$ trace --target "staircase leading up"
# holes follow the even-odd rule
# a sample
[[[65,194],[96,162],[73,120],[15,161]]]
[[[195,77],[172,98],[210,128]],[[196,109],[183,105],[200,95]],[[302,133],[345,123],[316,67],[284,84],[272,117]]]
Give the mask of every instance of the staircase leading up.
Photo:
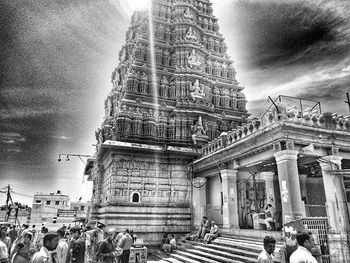
[[[241,263],[251,263],[256,262],[259,254],[263,248],[262,240],[244,237],[240,237],[229,235],[222,235],[209,244],[204,244],[197,241],[191,241],[183,239],[179,240],[177,250],[174,251],[166,256],[161,256],[161,262],[163,263],[167,262],[174,263]],[[274,258],[275,262],[280,262],[277,251],[280,249],[283,244],[281,242],[277,242],[275,251],[276,257]]]

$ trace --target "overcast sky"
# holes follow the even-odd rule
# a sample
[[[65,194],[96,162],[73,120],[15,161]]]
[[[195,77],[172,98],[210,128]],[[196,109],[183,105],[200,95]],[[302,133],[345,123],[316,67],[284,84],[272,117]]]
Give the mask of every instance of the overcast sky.
[[[30,204],[35,192],[52,192],[59,189],[76,199],[82,196],[87,200],[90,192],[88,184],[83,183],[83,163],[74,157],[69,161],[57,162],[58,153],[93,154],[95,140],[94,131],[102,121],[104,109],[104,100],[111,88],[110,82],[111,72],[117,64],[117,55],[122,45],[129,22],[130,9],[123,0],[122,9],[118,0],[6,0],[0,2],[0,46],[0,187],[12,184],[14,200]],[[350,57],[349,53],[350,39],[350,1],[343,0],[306,0],[302,1],[290,0],[261,1],[257,0],[215,0],[214,13],[219,19],[220,31],[226,39],[229,54],[235,62],[238,80],[245,89],[248,101],[248,110],[254,117],[268,108],[267,96],[288,95],[321,101],[323,111],[330,111],[349,115],[348,106],[344,103],[346,92],[350,92]],[[0,196],[0,202],[4,202],[4,196]]]

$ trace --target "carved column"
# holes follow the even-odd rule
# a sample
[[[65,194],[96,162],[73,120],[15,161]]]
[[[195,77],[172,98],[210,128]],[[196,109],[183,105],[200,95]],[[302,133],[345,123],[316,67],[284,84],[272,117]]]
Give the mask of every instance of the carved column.
[[[342,156],[330,155],[321,158],[319,162],[321,167],[325,191],[328,221],[330,226],[329,243],[329,248],[331,255],[331,262],[350,262],[349,249],[347,245],[347,231],[349,227],[349,219],[347,214],[346,199],[345,199],[341,176],[332,173],[332,171],[341,169],[341,164]]]
[[[202,217],[206,215],[206,187],[205,183],[207,182],[206,178],[199,177],[193,179],[192,194],[193,192],[192,206],[193,204],[192,215],[193,220],[192,222],[193,226],[197,226],[202,219]]]
[[[238,208],[237,191],[237,170],[233,169],[226,169],[221,171],[222,182],[223,202],[223,227],[231,229],[232,228],[239,228]]]
[[[273,154],[276,159],[278,174],[280,188],[282,208],[283,218],[283,223],[286,223],[298,217],[305,217],[305,208],[301,198],[301,195],[297,162],[297,157],[298,151],[292,150],[283,150]]]

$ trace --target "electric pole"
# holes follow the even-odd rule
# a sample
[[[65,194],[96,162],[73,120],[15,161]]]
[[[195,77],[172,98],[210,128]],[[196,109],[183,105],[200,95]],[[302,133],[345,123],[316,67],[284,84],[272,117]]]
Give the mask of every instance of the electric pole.
[[[8,220],[10,208],[9,206],[9,202],[10,200],[12,205],[13,203],[13,201],[11,195],[11,190],[12,190],[9,184],[7,187],[7,193],[6,204],[6,208],[5,221],[7,222]]]
[[[348,91],[346,94],[347,96],[347,101],[344,102],[347,104],[348,104],[349,110],[349,114],[350,112],[350,99]]]

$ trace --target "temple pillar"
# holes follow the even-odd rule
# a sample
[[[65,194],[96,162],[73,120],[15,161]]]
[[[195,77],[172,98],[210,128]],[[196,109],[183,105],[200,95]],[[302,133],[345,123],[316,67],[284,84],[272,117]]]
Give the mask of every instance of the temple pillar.
[[[263,179],[265,181],[266,195],[267,204],[271,204],[272,206],[278,210],[277,205],[275,193],[275,185],[274,178],[278,176],[274,174],[276,173],[274,172],[261,172],[260,175]]]
[[[280,188],[282,208],[283,219],[283,223],[286,223],[298,217],[305,217],[305,207],[301,197],[299,178],[297,163],[297,159],[298,151],[292,150],[282,150],[273,154],[276,159],[278,174]]]
[[[233,169],[226,169],[221,171],[222,184],[223,200],[223,228],[227,228],[230,229],[235,228],[239,228],[238,206],[237,189],[237,170]]]
[[[305,216],[309,216],[310,215],[309,208],[305,205],[308,203],[307,198],[307,184],[306,186],[307,175],[305,174],[299,174],[299,178],[301,193],[301,197],[304,203],[305,211]]]
[[[342,177],[333,173],[334,170],[340,170],[342,157],[334,155],[326,156],[319,159],[319,163],[321,167],[323,180],[325,191],[326,203],[328,222],[330,227],[329,242],[329,247],[331,259],[331,262],[350,262],[349,248],[347,245],[347,231],[349,228],[349,219],[347,213],[346,201],[343,186]]]
[[[193,179],[192,195],[193,197],[192,206],[193,204],[192,215],[193,220],[192,222],[193,226],[197,226],[201,221],[203,216],[206,216],[206,207],[207,203],[206,198],[206,184],[207,179],[202,177],[198,177]]]

